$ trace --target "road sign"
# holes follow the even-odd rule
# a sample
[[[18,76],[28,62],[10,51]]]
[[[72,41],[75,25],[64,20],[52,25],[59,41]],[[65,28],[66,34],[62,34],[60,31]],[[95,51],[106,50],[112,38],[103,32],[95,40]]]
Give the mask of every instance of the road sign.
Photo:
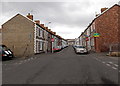
[[[99,37],[101,35],[98,33],[94,33],[93,36],[95,37]]]
[[[54,38],[52,38],[51,41],[54,42]]]
[[[86,37],[86,41],[89,41],[89,39],[90,38]]]

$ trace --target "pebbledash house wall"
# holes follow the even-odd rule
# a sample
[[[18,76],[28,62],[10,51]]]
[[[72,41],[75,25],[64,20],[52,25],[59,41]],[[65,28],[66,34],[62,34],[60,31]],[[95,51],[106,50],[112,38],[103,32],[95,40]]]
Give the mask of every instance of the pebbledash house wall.
[[[27,19],[21,15],[17,14],[17,15],[2,25],[2,36],[3,44],[7,46],[14,52],[15,56],[19,57],[24,56],[33,55],[34,53],[34,30],[35,26],[34,28],[34,23],[28,19]]]
[[[95,19],[95,28],[97,33],[100,33],[100,37],[96,38],[95,39],[95,46],[96,52],[104,52],[109,51],[109,48],[111,44],[118,44],[120,41],[119,42],[120,38],[120,19],[119,21],[120,17],[120,13],[119,9],[120,11],[120,7],[119,5],[115,5],[109,9]],[[119,11],[119,15],[118,13]]]

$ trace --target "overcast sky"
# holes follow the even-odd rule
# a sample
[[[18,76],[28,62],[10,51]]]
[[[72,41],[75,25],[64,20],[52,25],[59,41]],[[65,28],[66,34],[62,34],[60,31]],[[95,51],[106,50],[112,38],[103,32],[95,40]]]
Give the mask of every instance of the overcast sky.
[[[17,2],[14,0],[2,0],[2,3],[0,3],[0,12],[3,14],[0,14],[0,25],[2,24],[9,19],[18,13],[19,13],[25,16],[29,13],[33,14],[34,20],[40,20],[41,22],[42,23],[46,25],[44,26],[47,26],[59,35],[66,39],[75,38],[76,38],[84,31],[91,21],[95,18],[95,14],[98,13],[100,13],[100,9],[106,7],[108,7],[109,8],[115,4],[117,4],[120,0],[74,0],[57,0],[57,3],[56,0],[51,0],[53,1],[47,0],[30,0],[25,2],[25,0],[21,0],[21,2]],[[48,23],[51,22],[50,24]]]

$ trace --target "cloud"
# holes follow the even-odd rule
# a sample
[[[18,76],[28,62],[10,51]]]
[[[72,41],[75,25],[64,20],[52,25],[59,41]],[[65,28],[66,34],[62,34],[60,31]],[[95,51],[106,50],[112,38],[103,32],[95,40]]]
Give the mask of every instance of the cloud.
[[[53,0],[51,0],[55,2],[42,2],[43,1],[34,2],[32,2],[37,0],[31,0],[28,2],[3,2],[2,5],[2,14],[1,18],[3,19],[0,23],[1,24],[14,15],[18,13],[20,13],[26,16],[26,14],[30,12],[30,13],[34,15],[34,20],[39,20],[54,31],[56,31],[58,35],[59,35],[65,38],[74,38],[78,37],[81,33],[89,24],[95,17],[95,12],[100,13],[100,9],[103,7],[109,7],[113,5],[119,1],[120,0],[103,0],[105,1],[97,0],[70,0],[70,2],[69,2],[65,0],[64,1],[59,0],[59,2],[56,2]],[[51,24],[48,24],[48,22],[51,22]]]

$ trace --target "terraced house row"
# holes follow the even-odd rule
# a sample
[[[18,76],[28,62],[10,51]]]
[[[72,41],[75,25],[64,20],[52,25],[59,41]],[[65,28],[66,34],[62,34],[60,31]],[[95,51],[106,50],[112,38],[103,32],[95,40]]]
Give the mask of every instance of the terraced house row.
[[[40,24],[40,21],[39,20],[35,20],[34,22],[33,18],[33,14],[32,16],[29,12],[27,16],[24,16],[20,14],[18,14],[13,17],[2,25],[2,44],[6,45],[8,47],[13,51],[15,56],[20,57],[24,57],[44,52],[52,52],[54,49],[59,48],[59,49],[64,48],[67,46],[67,41],[60,36],[58,34],[57,36],[55,32],[51,31],[52,30],[47,28],[49,27],[45,27],[44,24]]]
[[[89,25],[84,31],[77,39],[76,37],[76,42],[75,42],[76,44],[86,46],[89,51],[100,52],[120,52],[120,5],[116,4],[114,5],[110,8],[102,8],[101,10],[101,14],[97,14],[96,17]]]

